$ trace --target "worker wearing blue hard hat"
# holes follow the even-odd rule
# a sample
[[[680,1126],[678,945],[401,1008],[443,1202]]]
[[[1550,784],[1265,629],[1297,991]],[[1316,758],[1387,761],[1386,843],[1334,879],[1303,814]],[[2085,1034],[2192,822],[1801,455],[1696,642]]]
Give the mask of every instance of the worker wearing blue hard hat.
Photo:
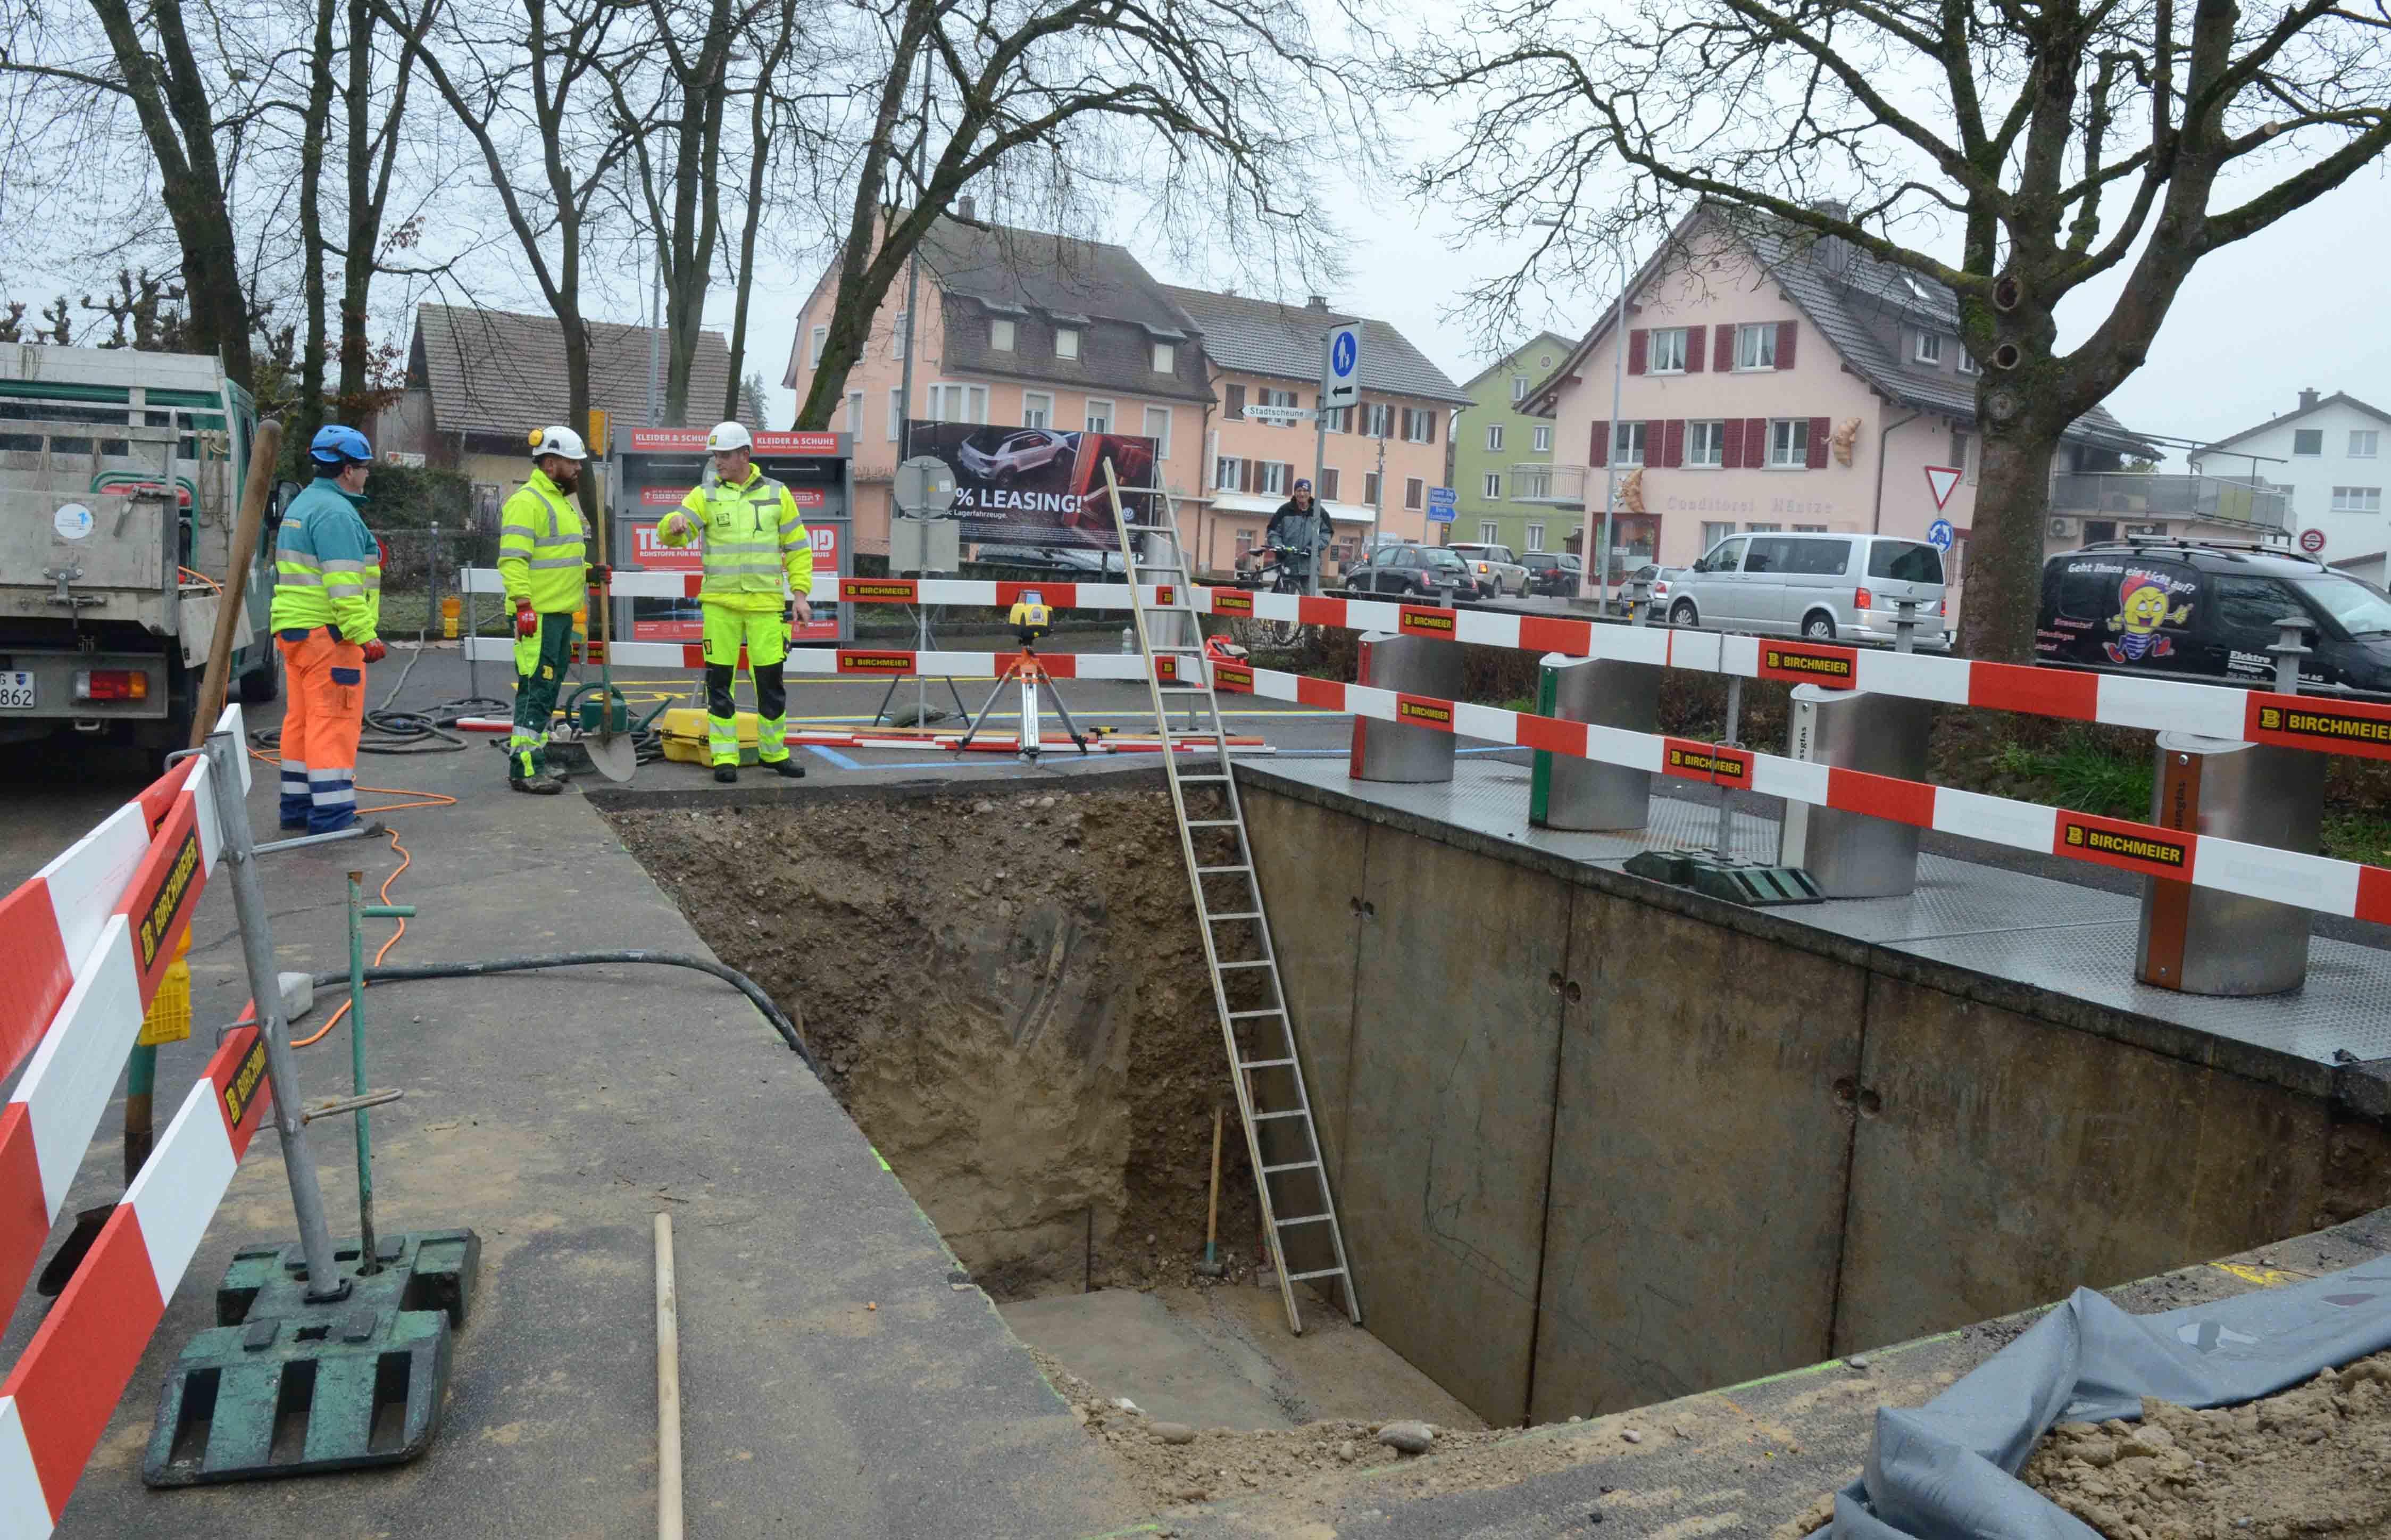
[[[289,692],[280,742],[280,825],[315,835],[336,832],[356,822],[355,776],[365,700],[365,667],[386,654],[378,634],[381,580],[380,548],[361,515],[372,450],[363,433],[330,423],[315,434],[308,452],[316,478],[287,508],[278,531],[275,556],[277,574],[270,620],[285,665]]]

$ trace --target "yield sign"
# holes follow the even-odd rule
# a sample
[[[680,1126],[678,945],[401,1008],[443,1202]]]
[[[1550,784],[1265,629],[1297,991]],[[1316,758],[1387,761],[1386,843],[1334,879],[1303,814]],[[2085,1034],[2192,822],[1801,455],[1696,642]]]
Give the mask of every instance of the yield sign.
[[[1961,469],[1931,465],[1923,468],[1938,511],[1945,509],[1962,474]]]

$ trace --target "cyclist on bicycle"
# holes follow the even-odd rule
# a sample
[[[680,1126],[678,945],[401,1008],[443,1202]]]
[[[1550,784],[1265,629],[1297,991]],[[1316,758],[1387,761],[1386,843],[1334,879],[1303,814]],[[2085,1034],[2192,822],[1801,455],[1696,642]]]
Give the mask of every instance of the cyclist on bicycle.
[[[1281,566],[1292,573],[1305,592],[1313,592],[1320,551],[1328,544],[1331,532],[1325,510],[1316,506],[1309,479],[1296,481],[1290,498],[1274,512],[1264,533],[1264,545],[1280,552]]]

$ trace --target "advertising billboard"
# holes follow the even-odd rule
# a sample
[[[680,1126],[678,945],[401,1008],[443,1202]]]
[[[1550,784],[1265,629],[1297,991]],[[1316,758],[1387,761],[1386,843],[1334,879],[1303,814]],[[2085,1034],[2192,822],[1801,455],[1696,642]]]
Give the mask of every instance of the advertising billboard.
[[[1075,546],[1118,550],[1114,513],[1106,496],[1104,465],[1109,459],[1117,483],[1124,488],[1154,486],[1157,479],[1157,441],[1139,435],[914,421],[907,425],[909,453],[939,457],[954,472],[956,503],[964,540],[1044,547]],[[1137,498],[1129,498],[1132,521],[1147,516]]]
[[[696,544],[676,548],[665,545],[656,536],[656,525],[666,512],[679,505],[691,488],[650,485],[638,489],[641,511],[653,510],[653,515],[640,518],[631,525],[632,564],[646,571],[684,572],[694,576],[702,572],[702,556]],[[680,600],[645,597],[631,599],[630,640],[693,642],[703,640],[702,618],[693,585],[691,595]],[[834,596],[844,524],[808,524],[814,552],[817,596]],[[792,626],[792,640],[801,642],[838,641],[839,626],[835,614],[818,609],[814,622]],[[803,517],[825,504],[822,489],[800,486],[790,489]]]

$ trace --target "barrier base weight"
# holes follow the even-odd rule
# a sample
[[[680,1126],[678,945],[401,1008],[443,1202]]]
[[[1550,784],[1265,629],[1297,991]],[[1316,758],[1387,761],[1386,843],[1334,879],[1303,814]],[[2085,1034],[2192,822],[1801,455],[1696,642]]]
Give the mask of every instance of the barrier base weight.
[[[246,1248],[236,1254],[216,1294],[216,1325],[187,1344],[167,1377],[143,1464],[144,1482],[157,1488],[273,1478],[405,1463],[422,1454],[438,1430],[456,1333],[464,1324],[478,1268],[480,1239],[469,1229],[381,1235],[373,1272],[360,1272],[359,1244],[353,1238],[336,1244],[336,1256],[353,1286],[344,1299],[317,1305],[305,1300],[306,1269],[298,1242]]]
[[[1753,907],[1821,902],[1822,894],[1807,874],[1799,868],[1767,865],[1716,857],[1709,852],[1695,850],[1661,851],[1649,849],[1623,863],[1628,874],[1679,886],[1731,902]]]

